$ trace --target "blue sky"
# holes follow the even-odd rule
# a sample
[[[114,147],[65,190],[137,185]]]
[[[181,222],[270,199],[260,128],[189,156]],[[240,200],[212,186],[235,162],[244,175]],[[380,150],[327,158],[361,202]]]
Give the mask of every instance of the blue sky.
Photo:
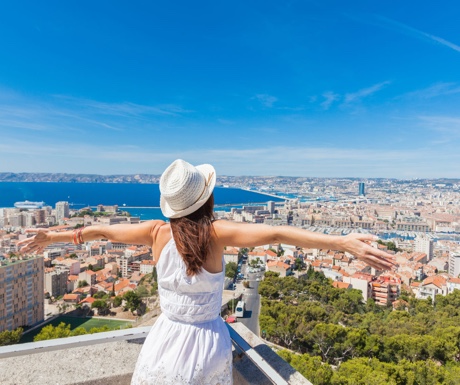
[[[56,172],[110,174],[145,173],[158,174],[173,160],[180,157],[192,163],[213,163],[220,175],[285,175],[339,177],[394,177],[399,178],[460,177],[460,26],[458,19],[460,4],[455,1],[306,1],[135,1],[112,1],[31,1],[9,2],[0,6],[0,172]]]

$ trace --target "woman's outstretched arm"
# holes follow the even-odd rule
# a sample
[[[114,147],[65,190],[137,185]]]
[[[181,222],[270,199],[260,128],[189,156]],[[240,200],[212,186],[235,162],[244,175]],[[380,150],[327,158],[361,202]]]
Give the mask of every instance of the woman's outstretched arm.
[[[116,242],[131,244],[136,244],[152,246],[156,237],[157,230],[165,223],[160,220],[142,222],[139,224],[123,224],[107,226],[96,225],[83,228],[81,232],[81,241],[85,242],[95,240],[107,239]],[[32,233],[38,233],[34,236],[23,240],[17,243],[22,253],[38,253],[42,251],[51,244],[59,242],[67,242],[72,243],[75,239],[76,231],[65,231],[61,232],[49,231],[46,229],[31,229],[26,231]]]
[[[330,249],[340,251],[345,251],[350,253],[359,259],[378,269],[383,270],[390,269],[396,265],[389,259],[391,255],[369,245],[368,242],[376,240],[377,237],[367,234],[361,234],[353,233],[346,236],[332,236],[313,232],[290,226],[272,226],[257,224],[248,224],[231,222],[221,220],[214,222],[217,241],[220,246],[251,247],[275,243],[283,243],[307,248]]]

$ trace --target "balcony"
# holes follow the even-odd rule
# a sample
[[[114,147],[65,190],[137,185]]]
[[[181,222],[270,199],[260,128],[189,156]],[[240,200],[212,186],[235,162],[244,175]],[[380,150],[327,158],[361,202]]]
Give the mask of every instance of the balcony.
[[[137,328],[38,342],[0,347],[0,384],[5,385],[24,385],[28,384],[41,385],[55,384],[64,385],[128,385],[130,381],[140,349],[150,327]],[[234,385],[263,385],[267,384],[292,385],[313,385],[282,359],[259,338],[241,323],[228,325],[233,345],[233,373]]]

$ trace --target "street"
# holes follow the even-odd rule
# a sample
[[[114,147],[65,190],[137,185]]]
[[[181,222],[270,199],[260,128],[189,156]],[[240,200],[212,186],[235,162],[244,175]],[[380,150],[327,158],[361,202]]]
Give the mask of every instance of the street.
[[[256,280],[257,276],[263,277],[263,272],[255,273],[248,273],[248,265],[243,263],[242,272],[248,278],[243,281],[249,281],[250,287],[245,289],[243,293],[243,301],[245,301],[246,310],[244,318],[238,318],[238,322],[242,323],[255,334],[259,337],[259,323],[258,321],[260,309],[260,296],[258,292],[259,281]]]

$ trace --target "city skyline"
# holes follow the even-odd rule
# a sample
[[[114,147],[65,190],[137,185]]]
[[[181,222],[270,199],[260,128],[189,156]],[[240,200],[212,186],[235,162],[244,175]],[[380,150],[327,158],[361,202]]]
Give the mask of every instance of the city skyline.
[[[460,80],[457,68],[460,63],[459,27],[455,16],[460,6],[450,1],[443,6],[415,2],[375,4],[359,1],[354,4],[343,4],[339,1],[278,3],[264,2],[222,4],[213,2],[190,3],[183,1],[166,4],[103,2],[90,3],[8,4],[3,6],[0,31],[4,37],[0,58],[0,172],[42,172],[78,174],[160,174],[173,159],[182,158],[192,163],[212,163],[220,175],[271,175],[321,177],[398,178],[458,178],[460,131]]]

